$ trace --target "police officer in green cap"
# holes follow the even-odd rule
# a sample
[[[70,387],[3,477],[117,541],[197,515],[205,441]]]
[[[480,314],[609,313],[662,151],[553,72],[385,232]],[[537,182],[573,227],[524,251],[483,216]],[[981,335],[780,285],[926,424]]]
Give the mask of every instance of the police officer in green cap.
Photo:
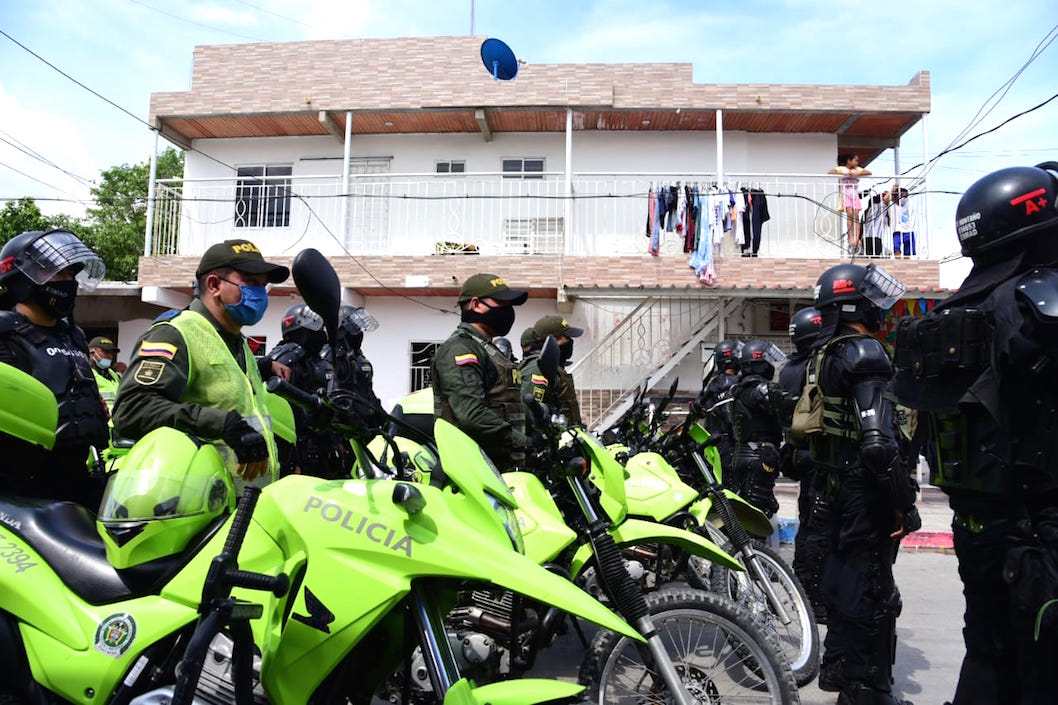
[[[528,343],[529,350],[522,363],[522,394],[532,394],[536,400],[546,403],[555,411],[564,415],[571,426],[580,426],[582,422],[579,404],[572,376],[564,369],[572,358],[574,339],[583,334],[583,329],[571,326],[561,315],[547,315],[538,320],[533,327],[524,331],[522,340],[523,346]],[[549,335],[555,337],[559,349],[560,357],[557,379],[550,383],[539,370],[538,361],[541,348]]]
[[[526,302],[529,292],[511,289],[503,278],[492,274],[479,273],[468,278],[462,286],[458,301],[462,321],[452,335],[437,349],[432,365],[435,416],[451,422],[476,441],[499,468],[508,469],[523,464],[527,440],[524,427],[524,414],[520,397],[521,375],[511,359],[492,344],[492,338],[508,335],[515,320],[514,307]]]
[[[208,247],[196,271],[197,296],[186,310],[161,315],[137,343],[126,374],[122,378],[112,416],[116,433],[135,440],[158,427],[169,426],[216,443],[239,489],[248,482],[263,486],[275,478],[278,467],[275,442],[267,419],[261,373],[241,329],[259,322],[268,306],[267,284],[285,281],[290,274],[287,267],[267,262],[254,244],[245,240],[228,240]]]
[[[113,368],[114,359],[119,349],[111,338],[104,336],[96,336],[89,341],[89,357],[96,382],[101,397],[107,405],[108,410],[112,410],[116,396],[120,376]]]

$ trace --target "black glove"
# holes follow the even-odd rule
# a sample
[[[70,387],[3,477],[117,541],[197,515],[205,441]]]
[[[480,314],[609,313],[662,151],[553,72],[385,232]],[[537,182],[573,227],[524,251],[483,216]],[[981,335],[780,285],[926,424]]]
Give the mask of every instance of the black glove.
[[[902,526],[905,531],[910,534],[921,529],[922,525],[922,521],[919,512],[915,506],[913,506],[904,511]]]
[[[527,435],[526,448],[526,454],[534,454],[547,449],[548,445],[548,440],[546,435],[542,433],[531,433]]]
[[[252,427],[237,411],[232,410],[227,415],[221,437],[224,442],[233,449],[239,463],[244,464],[266,460],[268,456],[268,447],[267,442],[263,435]]]

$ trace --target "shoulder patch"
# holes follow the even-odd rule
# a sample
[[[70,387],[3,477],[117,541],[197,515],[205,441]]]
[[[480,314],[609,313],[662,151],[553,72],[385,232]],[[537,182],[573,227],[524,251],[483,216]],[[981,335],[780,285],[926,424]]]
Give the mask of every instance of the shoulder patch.
[[[546,377],[542,375],[535,373],[531,375],[531,381],[533,385],[548,386],[548,381]]]
[[[473,353],[465,353],[465,354],[454,355],[454,361],[457,366],[472,364],[480,364],[477,355]]]
[[[143,340],[141,343],[137,354],[141,357],[162,357],[166,359],[172,360],[177,352],[177,347],[168,343]]]
[[[156,384],[160,380],[165,367],[163,363],[159,361],[147,360],[142,360],[134,372],[134,377],[135,381],[144,386],[150,386]]]

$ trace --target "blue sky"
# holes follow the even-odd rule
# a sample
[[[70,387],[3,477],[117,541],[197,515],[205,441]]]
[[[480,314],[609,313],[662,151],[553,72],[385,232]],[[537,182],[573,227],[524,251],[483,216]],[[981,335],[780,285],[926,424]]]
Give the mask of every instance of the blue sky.
[[[1001,4],[976,0],[875,4],[821,1],[709,1],[626,0],[502,2],[493,0],[217,0],[174,3],[157,0],[0,0],[0,29],[70,75],[140,118],[146,120],[151,92],[188,89],[194,45],[293,40],[470,34],[473,4],[474,34],[501,37],[527,62],[692,62],[696,82],[904,85],[922,68],[932,72],[933,111],[928,119],[928,151],[932,157],[964,129],[984,102],[1019,70],[1058,20],[1054,0],[1023,0]],[[85,199],[88,181],[110,166],[148,159],[154,138],[145,126],[67,79],[8,39],[0,35],[0,200],[16,197]],[[1004,166],[1058,159],[1057,100],[940,160],[931,173],[931,190],[960,192],[985,173]],[[1058,46],[1051,45],[1029,66],[970,135],[992,127],[1058,93]],[[958,196],[938,194],[930,201],[933,230],[949,230]],[[923,161],[922,130],[916,126],[904,136],[900,157],[902,169]],[[40,201],[44,212],[80,213],[77,202]],[[890,152],[870,166],[877,173],[892,173]],[[63,170],[44,164],[21,151],[33,151]]]

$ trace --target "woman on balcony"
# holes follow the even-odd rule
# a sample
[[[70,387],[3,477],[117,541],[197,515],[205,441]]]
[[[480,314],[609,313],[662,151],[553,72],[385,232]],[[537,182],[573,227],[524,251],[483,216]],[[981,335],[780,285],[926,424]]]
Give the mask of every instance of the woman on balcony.
[[[847,233],[850,254],[855,254],[859,251],[861,238],[860,221],[861,202],[858,190],[858,181],[860,177],[870,176],[872,172],[859,166],[859,156],[854,153],[846,153],[838,156],[838,166],[828,171],[828,174],[834,174],[839,175],[839,191],[841,202],[841,208],[846,215]]]

